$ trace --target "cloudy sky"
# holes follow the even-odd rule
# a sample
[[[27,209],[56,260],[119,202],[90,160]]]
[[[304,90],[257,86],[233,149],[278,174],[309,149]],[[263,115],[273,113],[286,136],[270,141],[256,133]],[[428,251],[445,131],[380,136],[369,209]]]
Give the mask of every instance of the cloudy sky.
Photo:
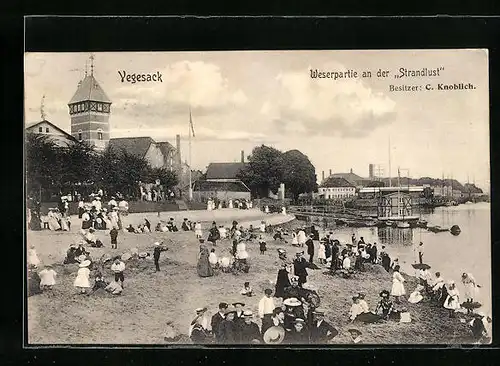
[[[211,162],[239,161],[241,149],[247,156],[256,145],[267,144],[282,150],[299,149],[312,160],[319,180],[323,171],[346,172],[350,169],[362,176],[368,176],[368,163],[379,164],[388,176],[389,143],[390,138],[392,175],[397,175],[397,166],[401,167],[403,175],[413,176],[453,177],[463,182],[475,179],[476,185],[489,189],[489,117],[487,52],[483,50],[442,51],[339,51],[227,52],[137,53],[95,53],[94,75],[112,101],[111,137],[150,136],[159,141],[167,140],[175,144],[175,134],[183,135],[183,158],[188,159],[188,135],[189,105],[191,108],[196,136],[192,143],[192,167],[203,170]],[[84,73],[89,53],[30,53],[25,55],[25,124],[40,120],[40,100],[45,94],[45,112],[47,120],[70,132],[70,122],[67,105]],[[445,83],[472,82],[476,90],[447,92],[389,92],[389,84],[434,85]],[[310,69],[327,71],[372,70],[372,78],[341,80],[310,78]],[[412,69],[444,67],[439,78],[394,79],[393,75],[401,67]],[[119,70],[131,73],[162,73],[163,83],[129,83],[121,81]],[[392,72],[388,78],[376,78],[378,68]]]

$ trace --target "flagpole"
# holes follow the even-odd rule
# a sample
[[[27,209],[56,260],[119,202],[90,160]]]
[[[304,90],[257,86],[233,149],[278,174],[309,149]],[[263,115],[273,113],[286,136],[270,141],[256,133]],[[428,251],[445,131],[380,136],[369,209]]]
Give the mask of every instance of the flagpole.
[[[191,110],[191,106],[189,109],[190,117],[188,127],[189,131],[189,192],[189,201],[192,201],[193,197],[192,186],[192,181],[191,162],[191,156],[192,158],[191,149],[191,137],[192,127]]]

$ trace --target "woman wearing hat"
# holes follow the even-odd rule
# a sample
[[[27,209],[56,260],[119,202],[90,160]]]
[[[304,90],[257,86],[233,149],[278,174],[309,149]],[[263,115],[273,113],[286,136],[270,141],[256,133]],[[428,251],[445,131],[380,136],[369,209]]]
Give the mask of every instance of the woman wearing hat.
[[[90,280],[89,282],[90,271],[88,267],[92,263],[88,260],[84,260],[83,262],[79,264],[79,269],[77,273],[77,276],[74,282],[74,286],[79,290],[82,295],[86,292],[86,289],[90,288]]]
[[[210,327],[210,321],[206,315],[207,309],[205,306],[204,308],[200,308],[196,309],[196,316],[191,323],[188,333],[188,335],[194,344],[204,344],[211,343],[211,339],[209,327]]]
[[[305,320],[301,318],[296,318],[293,323],[293,327],[285,336],[285,343],[290,344],[309,344],[310,342],[309,336],[309,332],[307,328]]]
[[[284,317],[284,323],[285,329],[290,330],[293,326],[293,321],[297,318],[305,319],[305,314],[303,306],[301,301],[296,298],[289,298],[283,301],[283,305],[285,306]]]
[[[214,275],[214,273],[209,261],[209,251],[207,246],[203,244],[201,245],[200,246],[200,251],[198,257],[197,272],[200,277],[210,277]]]
[[[459,292],[456,286],[454,281],[449,281],[447,288],[447,297],[444,303],[444,308],[449,309],[449,317],[455,317],[455,311],[460,308],[459,296]]]
[[[462,276],[461,281],[465,288],[465,294],[466,302],[468,302],[472,303],[477,296],[478,289],[479,285],[476,284],[476,280],[475,279],[471,273],[463,273]]]
[[[288,276],[289,274],[287,269],[288,267],[287,263],[283,263],[282,266],[278,271],[276,283],[275,288],[275,295],[273,295],[277,298],[284,298],[285,296],[285,290],[286,288],[291,286],[291,284]]]

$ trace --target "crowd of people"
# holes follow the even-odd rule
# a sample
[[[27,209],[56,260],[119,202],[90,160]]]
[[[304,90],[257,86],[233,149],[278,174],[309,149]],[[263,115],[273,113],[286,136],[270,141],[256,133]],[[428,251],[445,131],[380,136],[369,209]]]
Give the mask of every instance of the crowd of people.
[[[290,344],[327,343],[340,332],[325,320],[325,309],[319,308],[320,298],[315,289],[308,284],[309,270],[324,267],[327,275],[339,275],[347,279],[365,271],[365,264],[380,265],[393,276],[390,290],[384,289],[379,293],[380,301],[373,307],[369,306],[364,293],[358,293],[352,297],[352,303],[347,319],[353,323],[369,323],[386,321],[411,322],[411,315],[403,302],[414,304],[429,300],[449,310],[450,317],[454,317],[458,309],[465,308],[473,317],[470,325],[476,342],[483,342],[488,338],[491,319],[480,312],[471,312],[477,307],[477,292],[480,287],[470,273],[463,273],[462,282],[466,289],[465,302],[461,303],[458,289],[453,281],[446,282],[437,271],[433,276],[429,271],[430,267],[423,263],[423,242],[419,246],[419,263],[417,263],[419,284],[406,300],[405,279],[397,258],[392,259],[382,244],[380,251],[376,243],[365,243],[363,236],[358,240],[353,233],[351,243],[341,244],[331,230],[322,237],[315,227],[302,227],[292,230],[272,228],[263,220],[258,228],[244,228],[235,221],[227,228],[214,222],[205,233],[200,222],[185,218],[179,226],[174,219],[160,220],[154,228],[148,219],[138,226],[123,227],[121,220],[122,211],[113,196],[104,208],[97,193],[89,205],[80,200],[78,216],[81,220],[81,241],[77,244],[71,244],[66,254],[63,264],[77,263],[78,268],[73,284],[77,293],[90,295],[102,289],[114,296],[123,294],[125,277],[126,261],[132,258],[144,259],[152,254],[156,272],[160,271],[160,255],[169,249],[161,242],[154,242],[151,253],[132,250],[126,256],[104,257],[94,261],[87,247],[101,247],[105,244],[95,236],[95,230],[109,230],[111,248],[117,249],[119,245],[119,232],[139,233],[189,231],[199,239],[200,245],[196,270],[199,277],[209,277],[222,273],[250,273],[250,262],[246,244],[257,243],[261,256],[267,252],[266,241],[273,240],[278,243],[288,244],[297,250],[292,260],[288,258],[286,249],[278,248],[277,275],[274,289],[267,288],[258,304],[259,311],[256,315],[239,300],[231,304],[223,302],[219,306],[219,311],[208,319],[208,308],[199,308],[189,330],[189,336],[194,343],[243,344],[253,343]],[[38,273],[40,290],[50,294],[56,283],[57,273],[53,266],[47,265]],[[31,268],[40,269],[40,263],[34,246],[30,246],[28,261]],[[67,204],[62,200],[65,211],[60,208],[59,227],[64,230],[64,222],[68,223]],[[252,298],[256,293],[247,281],[239,295]],[[349,329],[353,343],[360,343],[361,332],[356,329]],[[229,253],[218,256],[221,241],[230,243]],[[108,266],[114,277],[106,280],[104,266]],[[315,242],[319,243],[315,254]],[[55,227],[54,219],[50,225]]]

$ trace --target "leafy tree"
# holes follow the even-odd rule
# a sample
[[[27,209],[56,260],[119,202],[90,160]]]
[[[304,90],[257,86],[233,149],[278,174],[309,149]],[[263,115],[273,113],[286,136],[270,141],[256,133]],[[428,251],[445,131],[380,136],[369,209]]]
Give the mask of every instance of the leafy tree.
[[[238,176],[251,190],[253,196],[262,197],[267,197],[269,190],[276,194],[282,179],[282,167],[280,163],[280,159],[282,154],[279,150],[265,145],[261,145],[253,149],[252,153],[248,158],[249,162],[244,169],[241,170]]]
[[[30,133],[26,133],[25,137],[26,175],[27,186],[28,192],[35,191],[39,191],[42,187],[47,188],[59,183],[60,167],[58,163],[57,148],[53,141],[46,135]]]
[[[179,181],[176,173],[167,169],[163,168],[151,168],[148,173],[148,181],[152,183],[159,179],[162,186],[165,191],[171,189],[180,182]]]
[[[286,189],[291,193],[294,200],[298,199],[299,194],[304,193],[312,192],[317,190],[316,176],[314,167],[307,156],[297,150],[291,150],[282,154],[279,160],[281,167],[281,177]]]

